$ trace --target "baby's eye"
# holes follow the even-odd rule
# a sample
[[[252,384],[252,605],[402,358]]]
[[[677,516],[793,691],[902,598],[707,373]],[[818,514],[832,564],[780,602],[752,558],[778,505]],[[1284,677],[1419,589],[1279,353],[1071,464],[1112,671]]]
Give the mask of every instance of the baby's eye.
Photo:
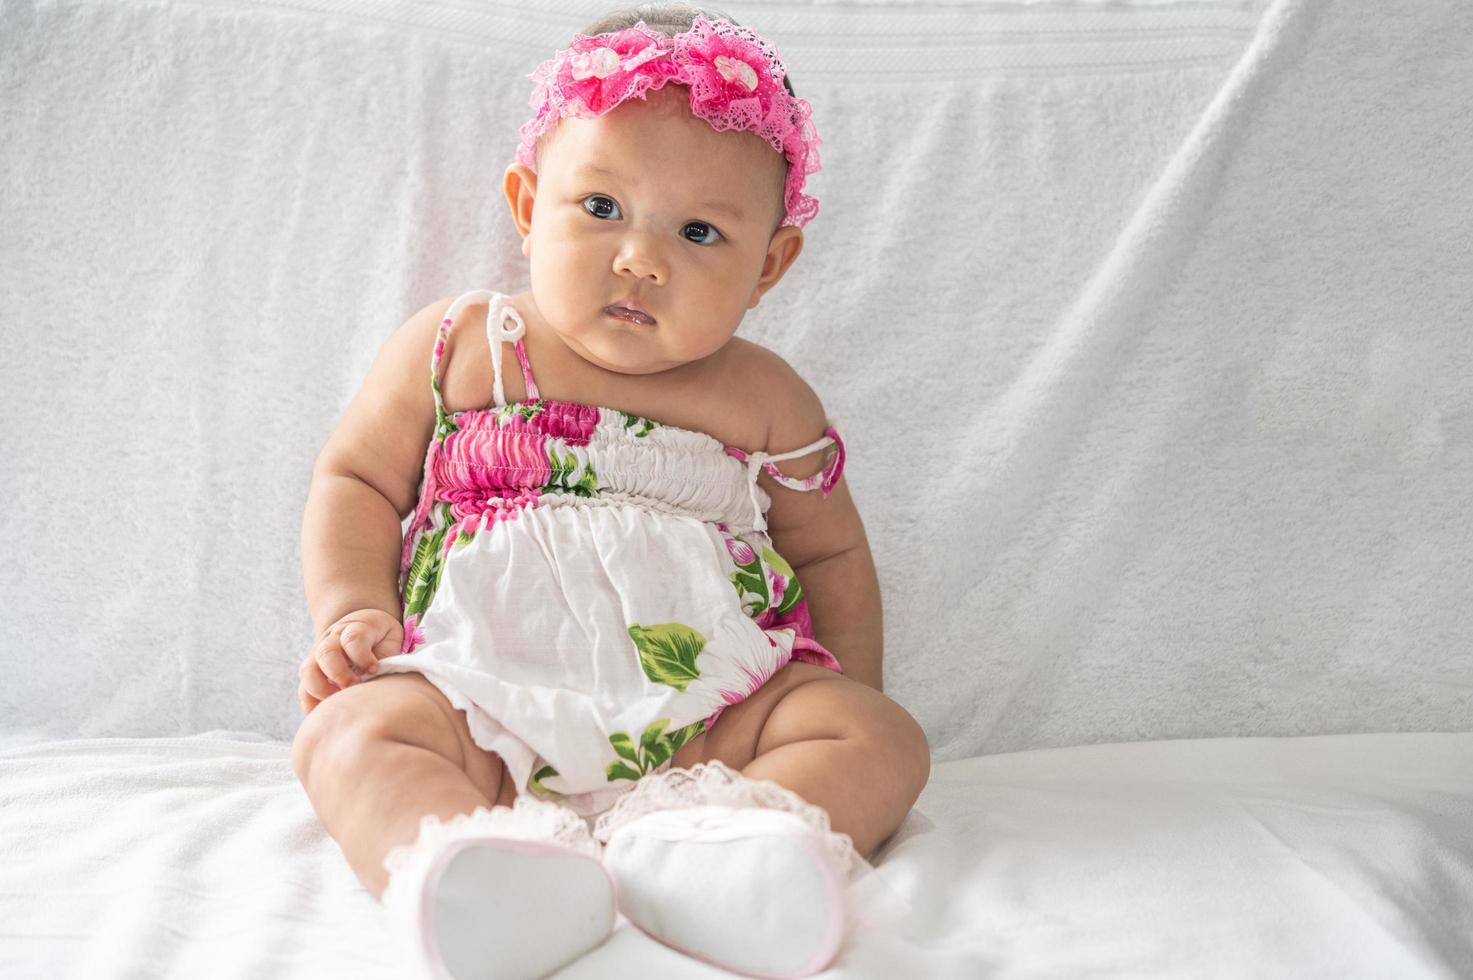
[[[594,194],[584,199],[585,210],[597,217],[605,218],[614,216],[607,210],[594,210],[601,207],[598,202],[605,202],[610,207],[614,213],[618,213],[618,206],[609,198],[600,194]],[[591,208],[589,202],[595,202]]]
[[[699,231],[697,233],[701,238],[687,238],[699,244],[713,244],[722,237],[718,231],[713,227],[703,222],[697,221],[693,221],[686,224],[684,230],[688,231],[693,228],[698,229],[703,229],[715,238],[707,240],[703,234]]]

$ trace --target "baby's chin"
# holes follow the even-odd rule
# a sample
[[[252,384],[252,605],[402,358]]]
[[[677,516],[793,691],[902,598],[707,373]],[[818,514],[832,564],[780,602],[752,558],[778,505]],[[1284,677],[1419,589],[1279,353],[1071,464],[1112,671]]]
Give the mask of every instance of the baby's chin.
[[[564,337],[565,342],[571,351],[588,363],[605,371],[628,376],[646,376],[660,373],[684,366],[690,361],[669,354],[649,337],[636,336],[629,333],[610,333],[588,339],[586,343],[580,339]],[[661,329],[657,326],[647,329],[654,331]]]

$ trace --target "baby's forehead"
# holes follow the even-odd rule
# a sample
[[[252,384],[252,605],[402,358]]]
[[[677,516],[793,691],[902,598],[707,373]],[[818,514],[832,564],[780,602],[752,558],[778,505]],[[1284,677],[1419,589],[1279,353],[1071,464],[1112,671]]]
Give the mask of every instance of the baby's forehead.
[[[558,179],[573,181],[599,177],[620,178],[668,191],[671,198],[707,200],[720,197],[739,205],[757,201],[757,208],[743,207],[745,213],[771,212],[776,222],[785,214],[784,203],[787,163],[782,153],[757,134],[743,130],[719,130],[691,111],[686,86],[670,84],[646,93],[649,99],[631,98],[597,117],[566,117],[542,137],[537,146],[538,171],[546,177],[550,160]]]

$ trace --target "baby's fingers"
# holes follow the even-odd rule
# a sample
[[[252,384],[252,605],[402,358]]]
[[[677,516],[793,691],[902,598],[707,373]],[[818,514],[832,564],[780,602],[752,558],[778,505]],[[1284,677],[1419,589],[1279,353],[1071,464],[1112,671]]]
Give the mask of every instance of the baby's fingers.
[[[320,702],[338,691],[339,687],[326,677],[316,661],[309,659],[302,664],[299,670],[299,695],[305,698],[310,697],[313,702]],[[308,708],[305,699],[303,708]]]
[[[343,650],[339,636],[335,634],[328,634],[318,642],[308,662],[315,665],[330,680],[341,688],[345,688],[358,681],[352,664]]]
[[[369,673],[378,671],[377,658],[373,649],[373,641],[378,639],[366,625],[361,623],[350,623],[341,632],[340,639],[342,647],[352,661],[362,672]]]

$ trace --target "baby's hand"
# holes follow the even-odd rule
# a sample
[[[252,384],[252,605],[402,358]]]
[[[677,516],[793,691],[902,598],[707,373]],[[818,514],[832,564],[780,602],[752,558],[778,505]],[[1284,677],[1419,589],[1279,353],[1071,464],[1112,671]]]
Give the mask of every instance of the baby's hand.
[[[328,628],[299,668],[299,698],[305,715],[332,694],[357,682],[362,674],[378,672],[377,659],[401,653],[403,626],[396,618],[380,609],[370,608],[348,613]]]

